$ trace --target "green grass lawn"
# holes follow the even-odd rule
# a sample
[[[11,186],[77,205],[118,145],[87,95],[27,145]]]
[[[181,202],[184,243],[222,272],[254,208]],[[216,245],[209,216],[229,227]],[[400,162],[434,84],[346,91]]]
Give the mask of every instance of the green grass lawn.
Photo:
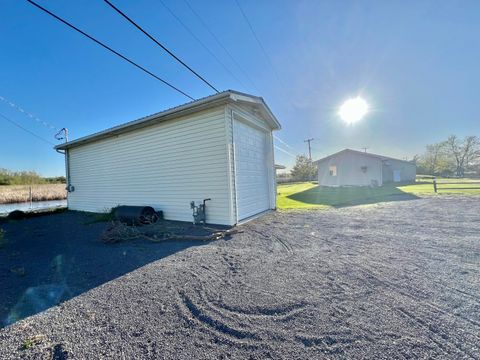
[[[480,195],[480,184],[474,184],[470,185],[466,184],[459,185],[451,184],[439,184],[439,193],[435,194],[431,181],[423,181],[413,184],[396,186],[391,184],[376,188],[366,187],[344,187],[340,188],[324,187],[319,187],[315,182],[307,182],[287,184],[280,184],[277,188],[277,208],[282,209],[300,209],[337,207],[362,204],[370,204],[387,201],[415,199],[424,196],[437,196],[458,194],[463,195]],[[459,190],[458,187],[472,187],[475,189],[465,189]],[[475,180],[461,179],[462,183]],[[456,180],[439,179],[439,181],[456,181]]]

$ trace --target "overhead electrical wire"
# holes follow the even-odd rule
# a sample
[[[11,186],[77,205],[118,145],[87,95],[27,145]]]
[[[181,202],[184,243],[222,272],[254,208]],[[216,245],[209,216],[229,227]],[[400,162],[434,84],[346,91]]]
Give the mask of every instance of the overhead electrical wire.
[[[216,56],[214,52],[210,50],[192,30],[183,22],[179,16],[177,16],[173,10],[165,4],[165,2],[161,0],[159,1],[163,6],[180,24],[206,51],[222,66],[224,70],[230,74],[233,79],[234,79],[241,85],[246,89],[247,88],[243,82]]]
[[[55,144],[35,133],[29,130],[21,125],[15,121],[2,114],[0,114],[0,117],[19,128],[33,136],[40,140],[49,144],[50,145],[54,146],[57,144]]]
[[[295,148],[291,146],[283,140],[278,137],[275,135],[273,135],[273,138],[278,141],[292,150],[296,151],[296,149]]]
[[[91,36],[58,16],[31,0],[25,0],[27,1],[39,9],[53,17],[59,21],[93,41],[107,50],[113,53],[129,63],[134,66],[166,85],[172,89],[192,100],[196,99],[185,92],[176,87],[167,81],[161,78],[145,68],[113,49],[107,45]]]
[[[36,116],[25,110],[21,107],[10,100],[0,95],[0,100],[7,104],[18,111],[27,116],[35,121],[52,130],[59,131],[60,129],[49,123],[45,121],[40,119]]]
[[[283,149],[276,145],[274,145],[274,147],[284,153],[289,155],[293,157],[295,157],[297,156],[293,154],[288,151]]]
[[[265,48],[256,33],[253,27],[241,5],[239,1],[240,0],[234,0],[236,3],[243,17],[255,39],[260,48],[270,67],[272,71],[275,75],[279,81],[283,86],[283,82],[275,68]]]
[[[112,3],[108,0],[104,0],[105,4],[106,3],[112,8],[119,14],[129,22],[160,47],[178,62],[182,65],[217,93],[219,92],[213,85],[200,75],[188,65],[177,56],[170,50],[151,35],[133,20],[129,17]]]
[[[210,28],[208,25],[198,13],[191,5],[188,0],[184,0],[185,3],[207,31],[214,39],[217,43],[224,51],[236,66],[242,73],[252,86],[259,92],[259,90],[255,83],[248,74],[238,62],[235,58],[228,50]]]

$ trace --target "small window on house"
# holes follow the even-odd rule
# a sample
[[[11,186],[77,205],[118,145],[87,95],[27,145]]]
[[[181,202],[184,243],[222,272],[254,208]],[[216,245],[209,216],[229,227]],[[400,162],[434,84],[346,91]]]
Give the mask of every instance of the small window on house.
[[[330,176],[337,176],[337,166],[335,165],[333,165],[329,167],[329,172]]]

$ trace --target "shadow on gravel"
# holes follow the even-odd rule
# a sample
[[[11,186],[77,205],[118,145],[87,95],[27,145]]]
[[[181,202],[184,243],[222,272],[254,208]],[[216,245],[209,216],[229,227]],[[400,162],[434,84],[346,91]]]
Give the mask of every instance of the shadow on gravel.
[[[405,200],[414,200],[420,198],[412,194],[404,192],[392,185],[386,185],[378,188],[364,187],[336,187],[338,188],[317,186],[304,191],[293,194],[288,196],[290,199],[309,204],[332,206],[338,208],[358,205]]]
[[[183,241],[155,243],[144,240],[135,240],[114,244],[104,244],[101,240],[101,236],[108,223],[92,223],[90,215],[74,212],[57,214],[4,223],[0,227],[5,231],[3,240],[0,245],[0,328],[47,309],[71,298],[156,260],[166,257],[189,247],[202,245],[208,242]],[[189,232],[193,226],[187,223],[177,223]]]

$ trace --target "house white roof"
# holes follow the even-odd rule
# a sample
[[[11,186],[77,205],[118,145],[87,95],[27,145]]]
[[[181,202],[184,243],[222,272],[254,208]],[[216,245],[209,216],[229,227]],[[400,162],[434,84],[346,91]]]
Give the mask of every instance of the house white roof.
[[[82,145],[127,132],[146,127],[151,125],[212,107],[217,105],[229,103],[245,103],[255,107],[259,111],[259,115],[275,130],[281,129],[281,125],[268,107],[263,98],[248,94],[232,90],[228,90],[209,96],[178,106],[132,121],[68,142],[54,146],[58,150],[66,149]]]
[[[363,152],[355,150],[350,149],[346,148],[348,149],[345,149],[315,161],[313,162],[317,164],[327,160],[340,154],[347,152],[358,154],[365,156],[379,159],[383,161],[386,160],[392,160],[404,162],[409,164],[413,164],[412,162],[398,159],[386,156]]]

